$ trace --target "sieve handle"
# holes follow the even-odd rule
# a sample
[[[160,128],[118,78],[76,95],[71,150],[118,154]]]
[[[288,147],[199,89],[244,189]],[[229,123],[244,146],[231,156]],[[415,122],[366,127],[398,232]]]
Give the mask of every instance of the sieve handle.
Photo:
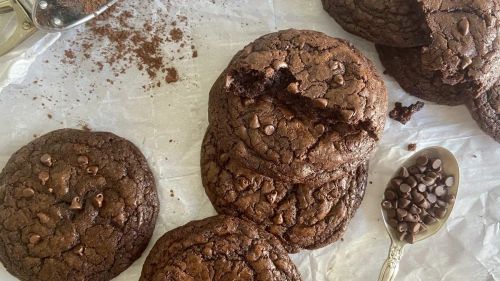
[[[10,0],[0,0],[0,14],[3,14],[8,13],[13,11],[13,8],[10,2]]]

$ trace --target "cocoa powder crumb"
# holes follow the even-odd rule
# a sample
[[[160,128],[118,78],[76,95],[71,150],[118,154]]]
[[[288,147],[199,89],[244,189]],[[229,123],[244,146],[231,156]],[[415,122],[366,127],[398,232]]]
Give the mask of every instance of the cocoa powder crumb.
[[[167,77],[166,75],[165,79],[168,84],[177,82],[179,79],[178,73],[176,69],[174,68],[167,68]]]

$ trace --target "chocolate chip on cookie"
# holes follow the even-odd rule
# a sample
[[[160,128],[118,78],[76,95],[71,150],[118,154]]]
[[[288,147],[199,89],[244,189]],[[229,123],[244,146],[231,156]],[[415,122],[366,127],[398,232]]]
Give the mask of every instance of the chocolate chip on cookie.
[[[202,147],[202,157],[201,164],[203,184],[212,203],[219,213],[251,220],[264,229],[278,237],[289,252],[296,252],[302,249],[315,249],[339,240],[344,233],[351,219],[354,215],[362,200],[366,186],[367,172],[367,165],[363,164],[358,168],[343,175],[336,179],[321,185],[316,185],[304,183],[295,184],[271,178],[246,168],[228,154],[218,150],[217,145],[218,141],[209,129],[206,134]]]
[[[198,221],[194,221],[168,232],[158,240],[147,258],[142,270],[140,281],[161,280],[263,280],[278,280],[282,281],[293,280],[301,280],[297,269],[278,240],[272,235],[262,230],[255,224],[229,216],[217,216]]]
[[[428,30],[424,23],[424,19],[422,14],[422,10],[416,0],[322,0],[324,9],[347,31],[360,36],[375,43],[395,47],[413,47],[425,45],[429,39]]]
[[[67,129],[52,132],[36,139],[16,152],[7,163],[0,175],[0,237],[2,241],[0,249],[0,260],[9,272],[21,280],[45,281],[50,280],[110,280],[131,265],[143,252],[152,236],[159,207],[154,178],[142,153],[130,142],[110,133],[98,133]]]
[[[306,182],[319,184],[327,182],[364,163],[374,149],[383,130],[387,111],[387,93],[383,82],[377,74],[373,64],[349,43],[314,31],[286,30],[263,36],[247,46],[236,55],[214,85],[210,93],[209,110],[209,120],[213,131],[219,140],[219,145],[223,150],[231,153],[237,161],[264,175],[294,183]]]

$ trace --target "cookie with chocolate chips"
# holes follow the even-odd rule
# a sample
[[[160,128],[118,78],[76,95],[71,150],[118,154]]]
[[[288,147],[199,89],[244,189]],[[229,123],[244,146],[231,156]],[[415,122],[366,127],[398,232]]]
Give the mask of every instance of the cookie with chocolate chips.
[[[393,76],[406,91],[415,96],[438,103],[448,105],[455,105],[462,104],[471,96],[476,97],[490,88],[496,82],[500,68],[500,1],[473,0],[459,1],[445,0],[447,1],[421,1],[425,16],[426,22],[432,35],[428,46],[414,48],[396,48],[378,45],[377,48],[380,58],[388,73]]]
[[[484,131],[498,142],[500,142],[500,81],[498,81],[497,84],[484,94],[476,98],[470,98],[467,103],[468,108],[472,116]]]
[[[413,47],[425,45],[429,38],[428,30],[424,23],[422,10],[416,0],[322,0],[324,9],[347,31],[362,37],[377,44],[396,47]]]
[[[198,221],[194,221],[168,232],[158,240],[147,258],[142,270],[140,281],[163,280],[173,281],[178,280],[197,280],[201,281],[218,280],[234,280],[259,281],[278,280],[282,281],[301,280],[297,269],[278,240],[270,234],[262,230],[253,223],[228,216],[215,216]]]
[[[377,74],[373,64],[349,43],[314,31],[286,30],[263,36],[247,46],[236,55],[211,89],[209,101],[209,122],[222,150],[231,153],[235,159],[249,168],[264,175],[294,183],[307,182],[317,184],[326,183],[365,162],[375,147],[383,131],[387,109],[387,93],[384,83]]]
[[[64,129],[49,133],[36,139],[16,152],[10,159],[0,174],[0,260],[8,271],[21,280],[39,281],[56,280],[89,280],[94,281],[109,280],[118,275],[141,256],[151,237],[157,217],[159,205],[154,178],[143,155],[132,143],[111,133],[91,132],[69,129]]]
[[[201,160],[202,180],[207,194],[215,208],[220,213],[251,220],[279,238],[289,252],[296,252],[302,249],[316,249],[336,241],[342,237],[350,221],[361,202],[365,191],[367,175],[367,164],[362,164],[358,169],[348,172],[342,176],[323,185],[299,184],[294,184],[270,178],[246,168],[228,154],[217,150],[217,140],[209,130],[206,134],[202,147]]]

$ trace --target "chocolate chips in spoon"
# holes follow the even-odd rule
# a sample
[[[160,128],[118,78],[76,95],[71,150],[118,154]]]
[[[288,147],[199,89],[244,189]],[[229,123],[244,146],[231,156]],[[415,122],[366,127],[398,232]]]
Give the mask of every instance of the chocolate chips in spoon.
[[[388,224],[398,232],[400,240],[410,243],[414,243],[416,234],[426,230],[428,226],[436,223],[438,219],[443,219],[446,215],[449,205],[454,202],[455,196],[448,191],[454,184],[454,178],[443,173],[443,161],[438,158],[429,158],[425,156],[421,156],[416,159],[416,163],[412,166],[408,167],[402,167],[397,176],[392,179],[385,191],[382,206],[388,218]]]

